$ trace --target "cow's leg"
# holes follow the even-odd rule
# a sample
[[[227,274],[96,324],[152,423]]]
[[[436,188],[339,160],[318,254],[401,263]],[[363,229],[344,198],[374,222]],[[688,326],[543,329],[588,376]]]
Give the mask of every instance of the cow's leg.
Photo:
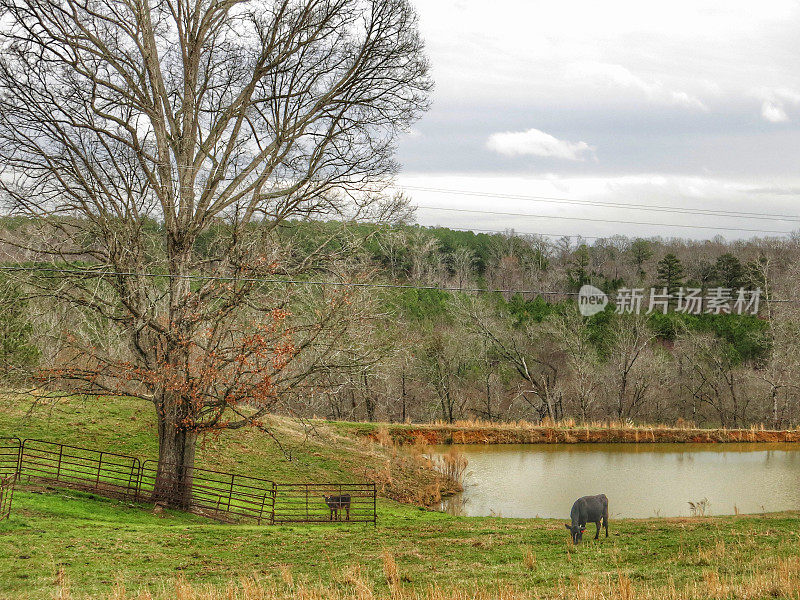
[[[605,531],[605,537],[608,537],[608,515],[604,516],[603,523]]]
[[[601,527],[601,521],[599,520],[595,523],[596,525],[596,534],[594,539],[596,540],[599,539],[599,534]]]

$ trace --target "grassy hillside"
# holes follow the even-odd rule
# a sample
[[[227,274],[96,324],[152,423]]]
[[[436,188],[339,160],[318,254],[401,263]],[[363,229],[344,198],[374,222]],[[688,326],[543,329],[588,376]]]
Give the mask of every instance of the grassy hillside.
[[[241,429],[202,439],[198,448],[196,466],[240,473],[282,482],[340,482],[369,480],[379,483],[379,493],[385,498],[408,502],[423,503],[438,492],[447,493],[453,490],[422,460],[358,437],[343,435],[324,422],[271,417],[263,423],[273,436],[254,429]],[[155,459],[158,455],[155,413],[152,405],[128,398],[90,398],[82,396],[34,402],[27,396],[0,395],[0,435],[36,439],[114,452],[144,459]]]
[[[794,513],[754,516],[611,521],[611,537],[572,548],[561,521],[534,519],[457,518],[384,499],[380,501],[378,526],[329,527],[304,525],[271,527],[219,524],[196,516],[170,512],[155,514],[145,508],[73,491],[49,490],[17,492],[12,519],[0,523],[0,599],[62,598],[262,599],[267,598],[413,598],[471,598],[476,589],[506,600],[533,597],[582,598],[797,598],[800,582],[800,518]],[[265,434],[239,431],[230,437],[207,441],[200,454],[200,463],[227,468],[262,470],[266,475],[299,480],[321,476],[358,477],[402,460],[389,449],[339,435],[321,424],[311,433],[283,419],[272,425],[296,460],[289,462]],[[110,448],[141,456],[154,455],[149,409],[123,399],[105,401],[102,405],[77,399],[35,409],[28,417],[30,402],[6,397],[0,407],[0,435],[13,434]],[[391,474],[411,485],[411,469],[395,467]]]

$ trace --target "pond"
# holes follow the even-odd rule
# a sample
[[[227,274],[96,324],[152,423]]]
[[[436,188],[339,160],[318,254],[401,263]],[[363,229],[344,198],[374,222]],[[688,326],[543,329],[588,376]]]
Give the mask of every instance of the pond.
[[[454,514],[480,516],[568,518],[572,503],[580,496],[604,493],[608,496],[610,516],[632,518],[690,516],[692,512],[689,502],[699,503],[705,500],[705,515],[719,515],[800,509],[800,444],[664,444],[572,444],[464,445],[454,446],[468,459],[463,492],[444,501],[441,508]],[[451,447],[433,447],[432,456],[445,452]]]

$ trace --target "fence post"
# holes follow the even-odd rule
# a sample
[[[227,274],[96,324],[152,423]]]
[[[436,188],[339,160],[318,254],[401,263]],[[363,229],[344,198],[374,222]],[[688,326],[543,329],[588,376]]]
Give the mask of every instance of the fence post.
[[[14,488],[16,483],[16,479],[12,479],[9,483],[9,489],[7,493],[8,494],[6,500],[7,506],[6,517],[10,518],[10,516],[12,505],[14,493]]]
[[[229,497],[227,505],[227,512],[230,513],[232,498],[232,496],[234,485],[235,474],[231,474],[231,478],[229,492]]]
[[[10,517],[11,507],[13,499],[14,486],[16,482],[15,477],[11,476],[8,477],[0,476],[0,520]]]
[[[305,483],[305,506],[306,518],[307,522],[310,518],[309,511],[309,485]]]
[[[138,459],[134,457],[132,460],[130,472],[129,479],[126,491],[126,497],[133,493],[135,498],[136,489],[133,486],[134,477],[134,473],[139,471],[136,468],[136,464],[138,461]],[[137,486],[138,489],[138,483]]]
[[[56,482],[60,482],[60,472],[62,463],[63,451],[63,445],[59,445],[59,456],[56,477]]]
[[[258,525],[261,525],[264,508],[268,491],[265,490],[263,495],[258,517],[257,522]]]
[[[136,487],[134,499],[135,502],[139,502],[140,491],[142,485],[143,471],[144,465],[146,461],[139,463]],[[138,459],[136,459],[138,463]]]
[[[15,482],[20,479],[21,475],[22,461],[24,442],[18,438],[16,438],[18,442],[18,452],[17,463],[14,475]]]
[[[99,458],[98,462],[97,473],[95,488],[95,490],[99,490],[100,486],[100,482],[101,468],[103,456],[104,453],[101,451],[99,454]]]
[[[376,484],[373,482],[371,485],[372,489],[373,505],[373,524],[375,528],[377,524],[376,496]]]
[[[277,487],[275,483],[276,482],[272,482],[272,507],[270,520],[270,524],[273,525],[275,524],[275,514],[277,502]]]

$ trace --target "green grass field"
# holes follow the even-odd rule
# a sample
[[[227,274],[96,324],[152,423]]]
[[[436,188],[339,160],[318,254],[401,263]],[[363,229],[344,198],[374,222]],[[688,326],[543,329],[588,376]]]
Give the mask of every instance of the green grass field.
[[[561,520],[453,517],[384,498],[379,501],[379,525],[332,526],[306,525],[268,527],[223,524],[172,511],[154,515],[150,508],[63,489],[22,490],[16,492],[11,519],[0,523],[0,598],[149,598],[195,598],[414,598],[468,598],[481,589],[490,597],[627,598],[752,598],[797,597],[800,592],[800,519],[793,513],[747,516],[611,521],[611,537],[572,548]],[[276,479],[357,478],[388,468],[386,489],[405,490],[414,475],[410,467],[396,467],[395,451],[338,436],[321,425],[312,433],[280,419],[272,424],[294,459],[290,462],[266,435],[251,431],[207,441],[200,454],[199,464],[241,470],[256,470]],[[121,399],[97,403],[76,399],[30,410],[29,400],[5,398],[1,407],[0,434],[77,443],[151,458],[155,454],[150,408]]]

